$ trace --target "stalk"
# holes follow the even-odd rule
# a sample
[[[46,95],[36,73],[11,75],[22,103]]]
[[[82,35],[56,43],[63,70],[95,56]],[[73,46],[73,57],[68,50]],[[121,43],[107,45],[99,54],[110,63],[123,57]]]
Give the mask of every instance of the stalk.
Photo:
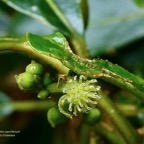
[[[12,106],[13,111],[22,112],[24,112],[36,110],[47,110],[52,107],[56,106],[55,102],[50,100],[46,100],[48,101],[13,101],[11,104],[11,108]]]
[[[47,55],[44,55],[36,51],[30,47],[25,39],[11,38],[0,38],[0,51],[4,51],[8,50],[12,51],[23,52],[34,58],[40,60],[38,61],[44,62],[44,63],[49,65],[54,68],[60,73],[68,73],[69,69],[63,65],[60,61]]]
[[[102,97],[99,102],[99,106],[111,117],[114,123],[120,132],[127,142],[129,144],[138,144],[139,142],[138,136],[135,130],[129,122],[122,114],[114,105],[112,101],[106,96],[102,96]]]

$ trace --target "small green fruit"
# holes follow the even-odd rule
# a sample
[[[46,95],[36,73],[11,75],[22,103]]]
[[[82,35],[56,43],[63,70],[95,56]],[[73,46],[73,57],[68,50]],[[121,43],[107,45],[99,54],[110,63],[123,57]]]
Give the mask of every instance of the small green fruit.
[[[88,112],[90,113],[84,114],[84,115],[83,119],[86,124],[89,125],[93,125],[97,123],[100,119],[101,117],[101,113],[99,109],[95,108],[92,109]]]
[[[48,120],[52,127],[54,127],[58,124],[60,124],[66,122],[66,117],[61,113],[60,112],[57,108],[53,108],[49,109],[49,110],[47,114],[47,116]]]
[[[33,61],[32,62],[32,63],[27,66],[25,71],[29,73],[41,76],[44,74],[44,69],[42,65]]]
[[[52,80],[49,73],[47,73],[44,78],[43,82],[44,86],[47,86],[52,83]]]
[[[18,75],[15,76],[16,80],[18,85],[21,90],[28,90],[32,89],[35,85],[35,79],[34,75],[33,75],[29,73],[26,72],[22,73]]]
[[[46,99],[48,97],[49,93],[47,90],[44,89],[39,92],[37,97],[41,99]]]

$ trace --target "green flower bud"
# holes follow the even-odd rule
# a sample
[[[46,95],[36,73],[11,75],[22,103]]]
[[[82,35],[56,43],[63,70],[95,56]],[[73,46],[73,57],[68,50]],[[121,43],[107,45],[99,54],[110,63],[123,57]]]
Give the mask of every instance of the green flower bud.
[[[39,91],[40,88],[41,90],[42,84],[42,80],[40,76],[31,74],[32,73],[25,72],[23,73],[22,73],[18,75],[15,76],[17,83],[20,89],[24,91],[36,91],[34,92]]]
[[[44,86],[46,86],[52,83],[52,80],[49,73],[47,73],[44,78],[43,82]]]
[[[93,125],[97,123],[100,119],[101,117],[101,113],[99,109],[95,108],[94,108],[92,109],[88,112],[88,113],[83,115],[83,119],[84,123],[86,123],[88,125]]]
[[[33,75],[29,73],[26,72],[22,73],[18,75],[15,76],[16,80],[18,85],[21,90],[28,90],[32,89],[35,85],[35,79],[34,75]]]
[[[46,99],[48,97],[49,93],[47,90],[44,89],[39,92],[37,97],[41,99]]]
[[[53,108],[49,109],[49,110],[47,114],[47,116],[48,120],[52,127],[54,127],[58,124],[60,124],[66,122],[66,117],[61,113],[60,112],[57,108]]]
[[[44,74],[44,69],[42,65],[38,63],[37,63],[34,61],[32,61],[31,64],[30,64],[27,66],[25,71],[29,73],[41,76]]]
[[[37,75],[33,75],[35,80],[35,83],[38,87],[40,85],[41,86],[42,85],[42,81],[41,77]]]

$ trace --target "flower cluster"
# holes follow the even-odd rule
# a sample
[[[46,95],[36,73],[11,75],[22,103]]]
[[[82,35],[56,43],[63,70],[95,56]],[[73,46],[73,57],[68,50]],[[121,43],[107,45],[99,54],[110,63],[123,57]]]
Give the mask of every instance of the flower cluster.
[[[42,77],[44,73],[44,69],[42,65],[34,61],[33,61],[25,68],[25,72],[24,72],[20,74],[15,76],[17,83],[20,89],[24,91],[38,91],[42,86]]]
[[[95,107],[98,102],[98,101],[100,98],[99,92],[100,90],[100,86],[97,85],[97,80],[95,79],[87,80],[82,74],[79,78],[76,76],[73,78],[68,78],[64,87],[62,90],[64,94],[59,100],[58,105],[60,112],[69,117],[72,118],[73,114],[75,116],[80,113],[85,113],[89,111],[91,109]]]
[[[46,99],[48,97],[49,93],[47,90],[47,86],[52,83],[52,81],[51,77],[49,73],[45,73],[44,67],[41,64],[34,61],[33,61],[28,65],[26,66],[25,70],[26,71],[20,74],[15,76],[16,80],[17,83],[19,88],[23,91],[28,92],[33,92],[38,94],[37,97],[41,99]]]

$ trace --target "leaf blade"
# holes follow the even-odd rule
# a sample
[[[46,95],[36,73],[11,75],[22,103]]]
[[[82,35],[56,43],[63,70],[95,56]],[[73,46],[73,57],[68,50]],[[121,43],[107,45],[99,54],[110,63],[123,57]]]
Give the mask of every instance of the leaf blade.
[[[26,0],[21,1],[17,0],[3,0],[7,5],[20,12],[30,16],[39,20],[44,23],[47,23],[46,19],[44,18],[40,9],[39,4],[40,1],[38,0],[30,0],[32,1]]]
[[[115,3],[115,0],[106,0],[104,1],[97,0],[93,1],[89,1],[90,7],[90,13],[91,13],[89,26],[87,30],[86,36],[86,40],[90,49],[90,52],[92,56],[94,56],[105,51],[110,50],[115,48],[119,48],[124,45],[131,42],[132,41],[140,38],[144,36],[144,31],[143,27],[144,21],[143,17],[144,15],[144,10],[136,6],[132,1],[128,1],[120,0]]]
[[[37,19],[46,24],[50,23],[55,27],[62,32],[66,33],[65,34],[70,36],[71,34],[83,36],[84,34],[85,29],[82,10],[81,4],[82,4],[81,0],[72,0],[74,1],[68,0],[69,1],[65,0],[60,1],[56,0],[30,0],[32,1],[26,0],[21,1],[17,0],[3,0],[6,4],[18,11],[25,14]],[[85,5],[86,8],[87,3],[85,2],[82,3]],[[85,22],[86,24],[86,19]]]

